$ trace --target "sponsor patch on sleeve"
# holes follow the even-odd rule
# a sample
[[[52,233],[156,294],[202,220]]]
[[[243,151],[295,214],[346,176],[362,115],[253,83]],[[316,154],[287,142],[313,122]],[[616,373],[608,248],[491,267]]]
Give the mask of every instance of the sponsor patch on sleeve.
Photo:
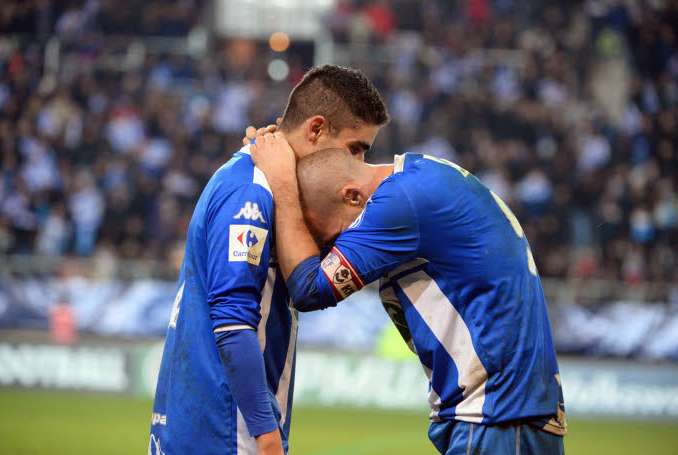
[[[321,264],[321,268],[324,274],[331,286],[337,298],[342,299],[346,298],[355,292],[361,289],[364,285],[361,279],[353,267],[337,248],[333,248],[329,254],[324,258]]]
[[[269,230],[249,225],[241,225],[231,224],[229,232],[229,262],[247,262],[252,265],[256,266],[260,265],[261,257]]]

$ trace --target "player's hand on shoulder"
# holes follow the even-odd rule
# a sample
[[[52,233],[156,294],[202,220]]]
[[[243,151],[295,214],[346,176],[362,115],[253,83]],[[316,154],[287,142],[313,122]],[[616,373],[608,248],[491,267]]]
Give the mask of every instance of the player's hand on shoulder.
[[[267,133],[273,133],[277,131],[282,119],[277,117],[276,124],[271,124],[261,128],[257,128],[253,126],[249,126],[246,128],[245,135],[242,140],[243,145],[248,145],[252,143],[256,138],[262,136]]]
[[[271,187],[294,185],[296,186],[296,157],[291,147],[281,132],[268,133],[258,138],[256,144],[253,144],[250,149],[253,160],[255,164],[265,175]]]

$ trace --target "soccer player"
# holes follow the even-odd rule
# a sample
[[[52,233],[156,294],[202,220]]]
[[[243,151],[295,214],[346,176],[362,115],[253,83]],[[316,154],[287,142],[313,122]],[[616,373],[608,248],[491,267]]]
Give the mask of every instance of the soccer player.
[[[166,338],[153,409],[149,449],[150,455],[226,455],[282,454],[287,452],[291,412],[297,326],[296,310],[290,308],[288,293],[275,262],[273,242],[274,214],[272,196],[264,174],[255,167],[246,145],[216,172],[206,186],[197,203],[188,230],[185,254]],[[280,126],[301,157],[327,147],[340,147],[351,160],[362,160],[388,116],[382,99],[370,81],[360,71],[328,65],[309,71],[291,93]]]
[[[410,348],[417,354],[430,382],[431,423],[428,436],[441,454],[563,454],[563,437],[566,431],[558,367],[552,340],[545,299],[533,256],[520,224],[504,202],[467,171],[453,163],[419,154],[396,155],[394,164],[374,166],[348,158],[338,150],[328,150],[300,159],[295,177],[295,156],[280,132],[259,138],[251,154],[267,177],[275,200],[277,254],[294,305],[300,312],[333,306],[370,282],[380,279],[380,293],[384,306]],[[322,261],[312,234],[320,244],[335,243],[331,251]]]

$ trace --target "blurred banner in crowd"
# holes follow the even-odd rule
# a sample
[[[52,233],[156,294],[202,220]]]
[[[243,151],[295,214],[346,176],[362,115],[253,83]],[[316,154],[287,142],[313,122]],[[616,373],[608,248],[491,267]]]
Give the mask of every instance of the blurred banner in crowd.
[[[61,324],[68,324],[71,317],[78,331],[99,336],[111,336],[137,339],[164,337],[171,306],[176,292],[174,281],[155,279],[126,280],[122,279],[94,279],[77,276],[65,278],[45,276],[33,276],[21,278],[0,278],[0,329],[30,329],[47,330],[54,322],[54,311],[60,312]],[[562,353],[624,358],[638,358],[658,360],[678,360],[678,303],[621,300],[607,300],[586,304],[555,295],[551,300],[551,317],[554,322],[554,336],[557,349]],[[399,352],[392,345],[404,348],[405,344],[391,334],[396,332],[380,302],[376,289],[370,287],[337,306],[324,311],[300,315],[299,343],[301,347],[324,348],[365,352]],[[549,287],[561,292],[574,285],[561,281]],[[74,334],[60,335],[66,339]]]
[[[211,174],[239,148],[245,127],[272,123],[282,113],[290,91],[312,64],[330,62],[359,68],[375,83],[387,103],[392,121],[383,128],[366,158],[371,162],[390,162],[394,154],[409,152],[425,153],[454,161],[477,176],[512,208],[528,236],[541,276],[549,278],[603,279],[634,284],[652,282],[678,287],[678,204],[676,172],[678,165],[678,10],[673,2],[547,2],[489,1],[221,0],[144,1],[94,0],[74,2],[5,0],[0,29],[0,253],[85,257],[104,254],[123,260],[144,259],[172,262],[180,255],[195,200]]]
[[[146,397],[153,397],[162,350],[162,343],[114,343],[109,340],[69,346],[0,341],[0,386],[83,390],[119,393],[131,393]],[[426,377],[415,357],[400,360],[338,352],[302,349],[297,355],[295,396],[296,404],[304,406],[337,406],[424,411],[428,389]],[[561,360],[561,375],[569,414],[579,416],[604,416],[667,419],[678,419],[678,366],[631,365],[627,363],[577,360],[566,358]]]

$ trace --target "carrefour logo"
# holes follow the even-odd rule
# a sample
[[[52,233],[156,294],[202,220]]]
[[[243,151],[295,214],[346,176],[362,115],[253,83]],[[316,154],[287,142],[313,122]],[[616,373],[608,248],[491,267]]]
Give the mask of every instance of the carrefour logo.
[[[237,237],[237,239],[242,246],[251,247],[257,244],[259,241],[256,235],[249,229],[245,232],[241,232]]]
[[[247,262],[252,265],[258,266],[261,261],[261,257],[269,230],[250,225],[239,225],[231,225],[229,229],[229,262]]]

